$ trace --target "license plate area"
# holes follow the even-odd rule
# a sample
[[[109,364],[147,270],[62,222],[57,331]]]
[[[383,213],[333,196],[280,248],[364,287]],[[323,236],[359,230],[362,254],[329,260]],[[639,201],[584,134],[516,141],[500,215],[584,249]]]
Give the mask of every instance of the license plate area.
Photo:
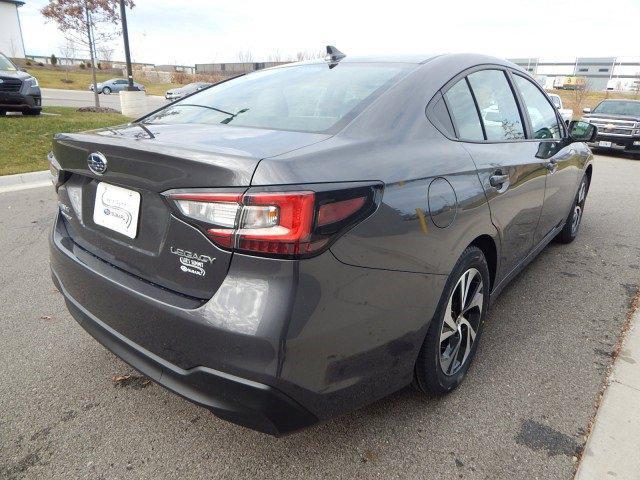
[[[610,147],[612,146],[612,142],[608,141],[599,141],[598,144],[599,147]]]
[[[137,236],[140,205],[141,197],[139,192],[102,182],[97,185],[93,213],[93,222],[98,225],[121,234],[129,238],[133,239]]]

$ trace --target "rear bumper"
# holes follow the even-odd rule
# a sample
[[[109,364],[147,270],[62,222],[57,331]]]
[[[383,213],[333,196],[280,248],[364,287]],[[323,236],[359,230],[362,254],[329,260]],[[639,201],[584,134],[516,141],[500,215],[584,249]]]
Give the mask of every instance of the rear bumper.
[[[187,297],[134,276],[92,255],[75,244],[67,232],[65,220],[59,215],[50,241],[53,278],[77,321],[102,344],[156,382],[192,401],[208,408],[222,418],[269,434],[282,435],[344,413],[386,396],[411,383],[416,358],[446,279],[443,275],[428,275],[350,266],[338,261],[329,251],[316,258],[300,261],[286,261],[235,254],[223,283],[209,301]]]
[[[65,289],[54,270],[52,274],[53,281],[64,297],[69,311],[79,324],[100,343],[127,363],[162,386],[197,404],[207,408],[223,419],[272,435],[281,435],[310,426],[318,421],[316,417],[296,402],[272,387],[231,375],[206,367],[198,367],[185,370],[164,360],[132,342],[102,322],[79,304]]]
[[[266,433],[279,436],[315,424],[319,419],[294,400],[271,386],[204,366],[185,367],[168,360],[136,343],[132,338],[143,341],[150,335],[140,334],[140,330],[148,328],[150,324],[142,324],[142,318],[152,318],[158,329],[166,329],[165,315],[182,331],[190,336],[222,335],[213,329],[197,329],[188,318],[194,314],[197,301],[186,297],[181,300],[167,291],[164,296],[155,291],[153,286],[133,277],[98,259],[74,244],[66,234],[64,222],[58,217],[50,241],[52,279],[64,298],[70,312],[77,322],[99,342],[123,360],[162,386],[199,405],[204,406],[223,419]],[[123,322],[131,324],[127,337],[91,312],[83,304],[100,312],[99,298],[106,298],[112,312]],[[156,331],[158,341],[166,340],[161,333],[177,336],[184,350],[195,349],[201,350],[212,349],[220,354],[221,345],[212,341],[202,345],[175,331],[171,332]],[[102,316],[123,330],[127,328],[101,311]],[[187,353],[179,353],[174,358],[188,365]],[[164,344],[167,352],[175,350],[175,345]],[[172,315],[162,309],[173,304]],[[148,344],[158,351],[158,344]],[[247,361],[253,361],[247,353]],[[131,282],[125,284],[127,276]]]

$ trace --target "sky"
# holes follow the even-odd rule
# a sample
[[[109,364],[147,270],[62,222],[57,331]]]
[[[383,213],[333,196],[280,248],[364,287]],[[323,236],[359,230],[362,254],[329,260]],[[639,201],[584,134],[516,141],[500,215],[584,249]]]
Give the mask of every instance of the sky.
[[[320,51],[329,43],[347,54],[409,54],[463,52],[483,53],[506,58],[529,57],[572,59],[578,56],[640,57],[640,0],[426,0],[418,1],[396,0],[391,2],[336,0],[303,1],[299,0],[136,0],[136,7],[127,13],[132,59],[137,62],[189,65],[202,63],[238,61],[239,52],[250,52],[254,62],[277,58],[286,59],[301,51]],[[20,12],[26,53],[30,55],[60,55],[60,47],[65,40],[54,24],[46,21],[39,13],[48,0],[27,0]],[[114,60],[123,59],[122,37],[111,42]]]

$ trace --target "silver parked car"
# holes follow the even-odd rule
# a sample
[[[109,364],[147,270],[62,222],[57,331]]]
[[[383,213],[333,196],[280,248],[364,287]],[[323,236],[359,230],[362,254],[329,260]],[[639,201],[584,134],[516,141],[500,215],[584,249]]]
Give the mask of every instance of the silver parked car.
[[[115,78],[103,82],[97,83],[97,87],[98,93],[109,94],[113,92],[117,92],[126,90],[128,85],[128,80],[120,78]],[[134,82],[134,88],[139,91],[145,91],[145,86],[139,83]],[[93,91],[93,84],[89,84],[89,90]]]
[[[205,82],[193,82],[182,87],[171,89],[166,92],[165,97],[168,100],[176,100],[190,94],[204,89],[214,84]]]

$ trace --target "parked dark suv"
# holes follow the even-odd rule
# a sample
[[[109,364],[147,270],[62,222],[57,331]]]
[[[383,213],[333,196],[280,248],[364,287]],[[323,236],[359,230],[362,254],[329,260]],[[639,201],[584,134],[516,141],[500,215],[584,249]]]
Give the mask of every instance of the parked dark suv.
[[[633,154],[640,155],[640,100],[612,99],[602,100],[593,110],[587,108],[583,110],[584,114],[582,120],[597,126],[598,130],[597,136],[589,145],[595,148],[612,149]]]
[[[122,127],[56,136],[50,158],[60,206],[51,239],[52,277],[76,320],[101,343],[156,382],[234,422],[271,434],[284,434],[357,408],[413,383],[420,391],[441,396],[455,388],[466,374],[477,347],[490,301],[553,238],[570,243],[577,235],[592,174],[591,152],[583,142],[593,139],[594,126],[574,121],[567,128],[545,92],[518,66],[492,57],[475,55],[387,58],[349,58],[330,48],[327,59],[264,70],[209,87]]]
[[[7,57],[0,53],[0,116],[4,116],[8,111],[15,112],[21,112],[25,115],[39,115],[41,112],[41,92],[36,78],[21,70],[8,59]]]

